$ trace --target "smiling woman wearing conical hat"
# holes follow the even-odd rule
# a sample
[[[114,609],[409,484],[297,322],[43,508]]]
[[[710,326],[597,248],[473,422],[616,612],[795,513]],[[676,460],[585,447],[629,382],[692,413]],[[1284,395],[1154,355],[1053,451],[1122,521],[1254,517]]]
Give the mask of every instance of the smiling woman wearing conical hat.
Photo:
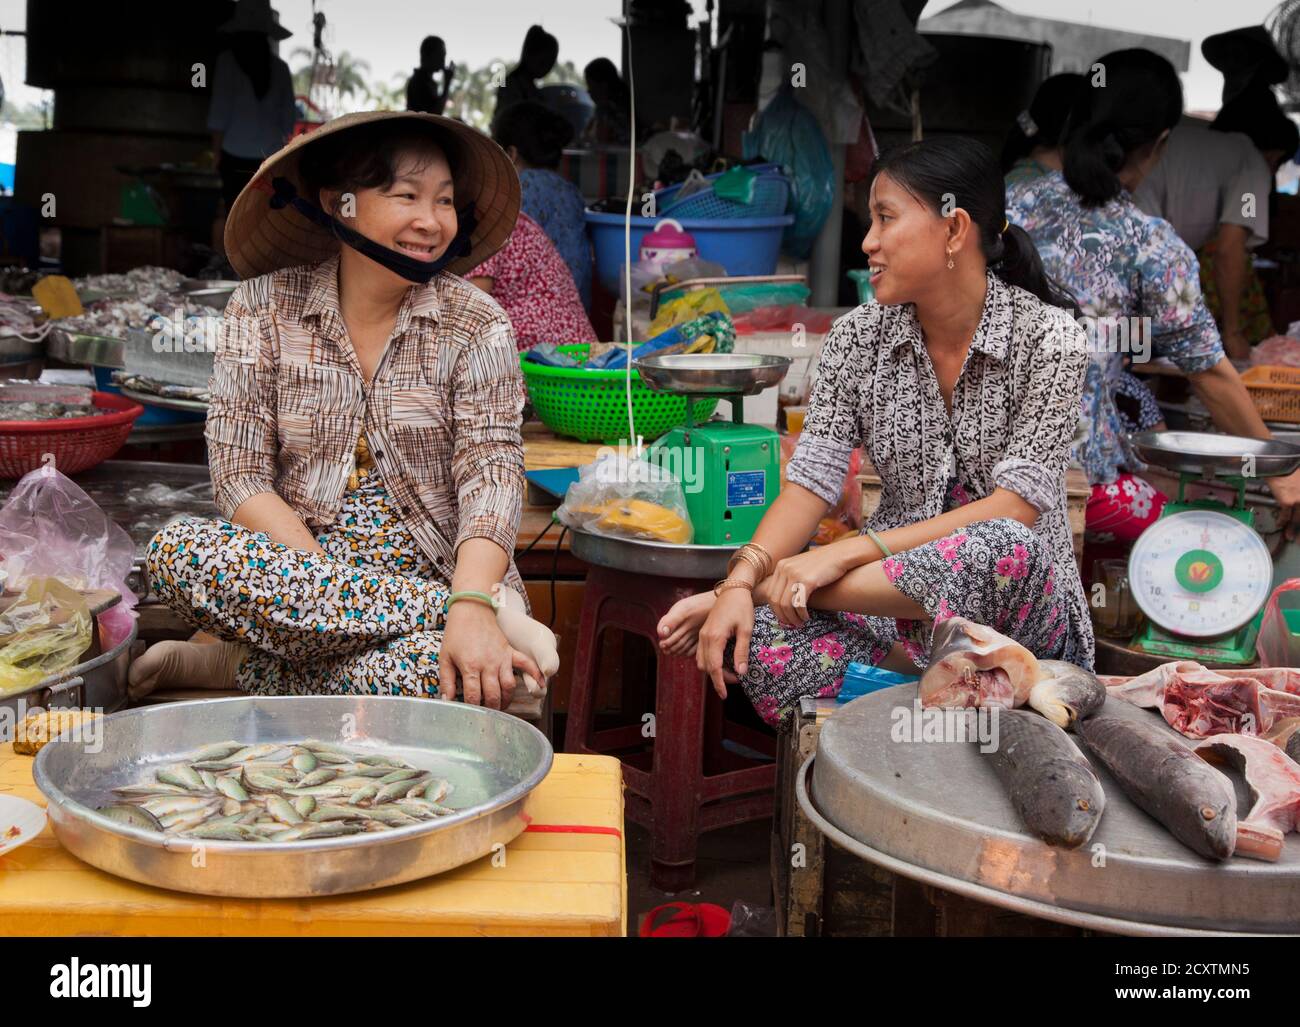
[[[427,114],[375,112],[343,116],[294,141],[266,160],[232,207],[226,229],[226,253],[244,280],[227,308],[215,364],[207,434],[214,498],[226,521],[176,521],[153,539],[147,555],[152,587],[156,595],[220,643],[161,643],[148,650],[132,669],[132,692],[139,695],[161,685],[234,687],[256,694],[366,693],[453,696],[496,707],[508,704],[517,669],[542,679],[531,659],[507,645],[486,595],[501,580],[523,592],[512,558],[522,499],[521,383],[511,325],[494,301],[458,276],[496,251],[509,236],[519,209],[518,179],[507,155],[487,137],[459,122]]]

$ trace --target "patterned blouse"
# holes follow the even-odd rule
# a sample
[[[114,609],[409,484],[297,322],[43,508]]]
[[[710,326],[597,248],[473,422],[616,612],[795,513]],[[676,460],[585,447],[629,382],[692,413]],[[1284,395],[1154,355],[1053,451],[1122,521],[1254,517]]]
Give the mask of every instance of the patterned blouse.
[[[881,478],[881,500],[868,526],[880,532],[937,517],[947,509],[951,479],[960,478],[978,501],[999,486],[1018,494],[1041,512],[1035,527],[1066,583],[1072,623],[1080,633],[1089,633],[1090,618],[1075,563],[1066,507],[1065,478],[1068,448],[1078,424],[1080,398],[1088,359],[1085,335],[1068,314],[989,274],[984,310],[953,392],[951,415],[947,412],[913,305],[865,304],[838,319],[825,341],[805,423],[786,477],[831,503],[837,502],[852,451],[861,444]],[[1091,634],[1078,640],[1091,659]]]
[[[521,211],[533,219],[545,232],[569,268],[585,308],[590,309],[591,300],[593,256],[585,222],[585,201],[577,186],[553,170],[543,169],[524,169],[519,174],[521,189]]]
[[[468,273],[470,278],[484,277],[493,279],[492,294],[509,318],[520,351],[541,343],[570,344],[595,342],[597,338],[567,267],[557,251],[538,224],[521,212],[506,246]]]
[[[288,268],[242,282],[227,305],[215,359],[206,432],[215,504],[227,518],[248,498],[267,491],[279,495],[314,530],[334,522],[355,467],[359,436],[365,434],[367,449],[408,529],[445,580],[451,579],[460,542],[483,536],[513,555],[524,489],[520,419],[524,390],[511,326],[493,299],[455,275],[444,273],[407,291],[386,350],[370,384],[365,384],[338,307],[337,256],[322,263]],[[512,562],[506,580],[522,589]]]
[[[1007,190],[1007,217],[1026,230],[1035,242],[1047,272],[1076,298],[1087,323],[1098,326],[1089,333],[1090,362],[1084,393],[1084,414],[1090,430],[1075,454],[1094,485],[1114,482],[1122,470],[1141,472],[1145,467],[1129,445],[1126,426],[1115,404],[1126,349],[1137,360],[1146,356],[1167,356],[1188,375],[1213,368],[1224,355],[1218,329],[1202,298],[1197,258],[1166,221],[1142,213],[1127,192],[1100,207],[1084,208],[1059,171],[1051,170],[1038,177],[1014,183]]]

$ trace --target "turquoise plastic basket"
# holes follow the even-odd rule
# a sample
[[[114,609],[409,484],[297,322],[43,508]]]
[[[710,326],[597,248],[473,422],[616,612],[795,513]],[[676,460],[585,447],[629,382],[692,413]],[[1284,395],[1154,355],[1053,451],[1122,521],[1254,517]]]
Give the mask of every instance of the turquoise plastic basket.
[[[553,367],[528,361],[520,354],[521,367],[535,414],[554,433],[583,441],[615,444],[628,439],[626,371]],[[634,369],[630,377],[635,430],[647,444],[686,421],[686,401],[684,396],[651,390],[641,382],[639,372]],[[717,406],[718,398],[695,401],[692,417],[697,423],[710,419]],[[585,361],[590,348],[586,343],[556,347],[561,352]]]

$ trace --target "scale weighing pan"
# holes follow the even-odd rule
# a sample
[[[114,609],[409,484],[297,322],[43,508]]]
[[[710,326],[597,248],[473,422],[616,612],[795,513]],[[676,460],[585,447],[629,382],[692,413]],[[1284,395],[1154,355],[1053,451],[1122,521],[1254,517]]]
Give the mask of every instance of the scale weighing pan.
[[[1184,431],[1154,431],[1132,434],[1131,440],[1137,454],[1144,462],[1176,472],[1203,475],[1270,477],[1287,475],[1300,468],[1300,446],[1273,440],[1261,440],[1229,435]],[[1253,458],[1253,473],[1246,476],[1247,458]]]
[[[682,354],[646,357],[632,362],[647,386],[654,390],[682,394],[717,395],[755,395],[778,384],[788,371],[791,361],[789,357],[755,354]]]

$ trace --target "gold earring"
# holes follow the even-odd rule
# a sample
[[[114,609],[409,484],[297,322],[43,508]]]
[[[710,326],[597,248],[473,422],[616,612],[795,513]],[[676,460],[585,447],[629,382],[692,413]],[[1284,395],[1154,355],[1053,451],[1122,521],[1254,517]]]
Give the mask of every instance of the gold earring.
[[[946,247],[946,253],[948,258],[947,263],[947,269],[954,269],[954,262],[952,258],[952,253],[951,249]]]

